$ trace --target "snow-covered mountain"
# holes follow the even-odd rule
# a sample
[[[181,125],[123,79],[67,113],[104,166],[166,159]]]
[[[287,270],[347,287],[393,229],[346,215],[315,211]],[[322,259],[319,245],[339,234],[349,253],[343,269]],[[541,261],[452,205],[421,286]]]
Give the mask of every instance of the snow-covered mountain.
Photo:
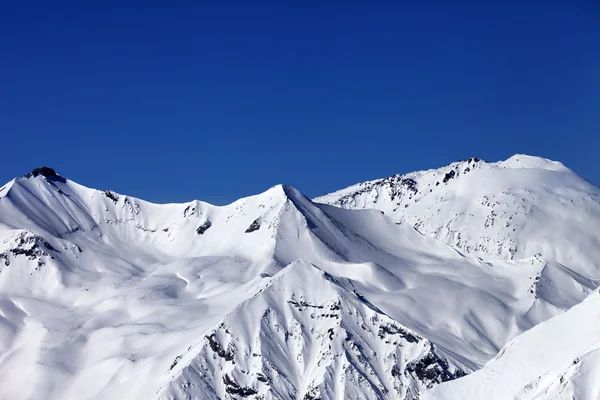
[[[469,376],[435,387],[432,391],[425,394],[424,399],[439,400],[485,399],[492,400],[516,399],[521,400],[553,400],[596,399],[600,397],[600,382],[598,378],[600,371],[600,293],[595,292],[582,302],[566,312],[529,330],[511,342],[492,360],[485,367]]]
[[[311,201],[294,188],[280,185],[220,208],[200,201],[159,205],[109,191],[90,190],[43,167],[0,188],[0,381],[0,399],[338,399],[416,399],[428,388],[479,369],[515,336],[583,301],[598,286],[600,258],[596,225],[600,222],[600,190],[557,163],[518,155],[508,161],[489,165],[474,159],[435,171],[428,171],[358,185],[369,190],[349,189],[317,200],[371,210],[350,210]],[[487,232],[505,246],[505,235],[515,241],[516,249],[493,257],[488,248],[474,250],[480,233]],[[449,228],[468,245],[457,246],[447,235],[426,229],[448,216]],[[471,227],[488,209],[494,212],[493,222]],[[392,207],[387,198],[400,199],[401,207]],[[487,195],[491,206],[478,201]]]
[[[540,255],[577,270],[594,275],[599,267],[600,245],[597,227],[589,221],[598,221],[600,217],[600,193],[597,187],[591,184],[560,163],[537,157],[515,155],[507,160],[490,164],[475,157],[437,169],[410,173],[358,184],[319,198],[314,201],[355,209],[373,208],[383,211],[395,221],[415,226],[420,232],[449,244],[461,252],[475,255],[485,260],[509,259],[514,260]]]

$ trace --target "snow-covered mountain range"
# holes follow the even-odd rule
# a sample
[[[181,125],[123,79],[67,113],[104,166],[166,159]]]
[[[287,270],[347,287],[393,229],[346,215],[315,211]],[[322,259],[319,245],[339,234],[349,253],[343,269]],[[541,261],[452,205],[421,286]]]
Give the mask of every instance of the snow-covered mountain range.
[[[181,204],[153,204],[125,195],[87,188],[67,179],[48,168],[41,168],[0,187],[0,399],[416,399],[442,392],[461,393],[457,382],[473,382],[493,365],[514,365],[497,361],[528,336],[571,314],[563,312],[580,303],[600,285],[600,190],[557,162],[519,155],[495,164],[473,158],[438,169],[366,182],[311,201],[294,188],[282,185],[222,207],[197,201]]]

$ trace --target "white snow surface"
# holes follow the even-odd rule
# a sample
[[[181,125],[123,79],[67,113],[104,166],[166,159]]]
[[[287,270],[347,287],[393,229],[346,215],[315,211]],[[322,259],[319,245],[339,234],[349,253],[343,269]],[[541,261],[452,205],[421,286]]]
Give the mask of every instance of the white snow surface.
[[[415,226],[420,232],[444,242],[464,253],[473,254],[485,260],[510,259],[522,259],[539,255],[594,276],[600,265],[599,260],[600,249],[596,225],[589,223],[600,219],[600,192],[597,188],[558,162],[525,155],[516,155],[504,161],[491,164],[473,157],[438,169],[410,173],[358,184],[319,198],[314,201],[354,209],[372,208],[383,211],[395,221]]]
[[[425,393],[424,400],[480,399],[497,400],[517,399],[522,400],[549,400],[596,399],[600,398],[600,320],[600,293],[595,292],[582,302],[563,314],[544,322],[521,335],[511,342],[492,360],[480,370],[466,377],[442,384]]]
[[[517,156],[494,165],[473,159],[434,170],[365,183],[318,199],[331,205],[312,202],[295,189],[283,184],[220,208],[197,200],[183,204],[153,204],[125,195],[91,189],[52,174],[16,178],[0,190],[0,399],[416,399],[440,383],[479,369],[516,336],[574,306],[598,287],[600,256],[597,231],[600,220],[600,190],[558,163],[529,156]],[[442,181],[451,170],[455,171],[453,178]],[[350,211],[344,208],[379,208]]]

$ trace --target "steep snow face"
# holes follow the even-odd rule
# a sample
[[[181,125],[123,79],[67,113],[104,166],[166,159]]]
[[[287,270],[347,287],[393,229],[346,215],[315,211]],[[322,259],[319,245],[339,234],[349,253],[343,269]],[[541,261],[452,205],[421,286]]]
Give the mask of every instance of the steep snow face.
[[[474,157],[439,169],[416,172],[363,183],[317,198],[316,202],[331,204],[351,209],[373,208],[383,211],[397,222],[415,226],[420,232],[449,244],[461,252],[475,255],[485,260],[517,260],[541,255],[545,259],[555,261],[595,279],[599,278],[600,250],[597,227],[600,222],[600,190],[559,163],[541,158],[522,155],[516,155],[505,161],[490,164]]]
[[[590,271],[577,270],[543,254],[517,260],[482,260],[460,252],[404,223],[399,224],[378,210],[350,210],[312,202],[294,188],[280,185],[220,208],[203,202],[159,205],[109,191],[104,192],[83,187],[46,169],[12,181],[0,191],[0,380],[0,399],[67,399],[274,398],[368,398],[413,399],[432,386],[481,367],[515,336],[579,303],[598,286]],[[552,173],[573,175],[554,163]],[[523,170],[539,171],[532,159]],[[594,257],[594,249],[583,249],[582,257]],[[586,229],[568,234],[587,236]]]
[[[492,360],[482,369],[467,377],[437,387],[425,394],[424,399],[439,400],[485,399],[494,400],[516,399],[521,400],[551,400],[595,399],[600,396],[600,384],[598,380],[600,367],[600,294],[596,292],[565,313],[541,324],[524,333],[510,343]]]
[[[449,380],[463,372],[437,355],[433,344],[400,325],[362,298],[342,287],[332,276],[305,262],[299,261],[293,263],[274,277],[263,291],[240,305],[230,314],[195,347],[191,347],[175,359],[170,370],[173,380],[159,392],[158,398],[168,399],[248,397],[270,399],[319,399],[323,398],[374,399],[392,398],[417,399],[419,392],[437,382]]]

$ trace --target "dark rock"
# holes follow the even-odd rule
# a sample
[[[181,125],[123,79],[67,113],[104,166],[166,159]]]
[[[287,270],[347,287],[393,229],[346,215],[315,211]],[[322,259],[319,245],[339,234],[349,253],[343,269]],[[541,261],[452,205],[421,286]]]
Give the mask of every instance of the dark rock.
[[[259,230],[261,225],[260,222],[260,218],[257,218],[257,219],[253,221],[251,225],[246,229],[245,233],[250,233]]]
[[[454,170],[452,170],[445,174],[443,181],[443,183],[447,183],[450,180],[454,178],[456,174]]]
[[[242,397],[246,397],[254,395],[258,393],[258,390],[250,387],[242,387],[240,386],[229,378],[228,374],[224,374],[223,381],[226,387],[225,390],[228,394],[233,395],[241,396]]]
[[[50,181],[54,181],[65,182],[66,180],[62,177],[56,173],[54,169],[45,166],[41,166],[43,167],[36,168],[31,172],[25,175],[26,178],[37,177],[41,175]]]
[[[328,329],[327,333],[328,333],[329,340],[333,340],[334,336],[334,332],[333,328],[329,328],[331,329]]]
[[[452,380],[467,375],[464,371],[457,369],[454,373],[450,372],[448,364],[446,360],[440,357],[432,351],[421,359],[407,365],[406,370],[407,372],[416,376],[426,387],[431,388],[433,385]]]
[[[173,369],[177,364],[180,361],[181,357],[182,356],[177,356],[174,360],[169,369],[169,371]]]
[[[18,248],[10,249],[10,252],[14,255],[23,255],[29,258],[30,259],[34,259],[38,256],[42,255],[42,254],[37,247],[33,247],[30,249],[24,249]]]
[[[17,238],[16,243],[16,247],[8,250],[14,256],[25,256],[30,260],[34,260],[38,259],[39,264],[39,258],[43,256],[50,256],[47,252],[42,249],[41,246],[45,247],[47,249],[56,253],[61,253],[57,249],[41,238],[36,236],[27,235]],[[22,248],[29,243],[32,246],[29,248]],[[5,262],[9,262],[7,256],[5,256]]]
[[[56,249],[51,245],[47,242],[42,240],[40,240],[44,246],[45,247],[49,250],[50,250],[54,252],[58,252],[58,250]]]
[[[304,400],[321,400],[321,398],[318,394],[306,393],[303,399]]]
[[[287,302],[296,307],[299,311],[303,311],[303,308],[309,308],[324,309],[324,306],[320,305],[315,305],[308,303],[305,301],[296,302],[296,301],[291,300]]]
[[[354,199],[358,195],[372,191],[375,188],[388,191],[392,201],[402,198],[404,196],[412,196],[418,193],[417,183],[413,178],[409,178],[402,175],[395,175],[390,177],[376,180],[372,182],[366,182],[360,185],[362,186],[354,192],[342,196],[336,203],[339,204],[344,204],[351,203]]]
[[[410,178],[404,178],[403,180],[402,178],[401,184],[407,187],[407,188],[415,193],[418,192],[417,187],[417,183],[414,179]]]
[[[208,220],[207,220],[197,228],[196,232],[200,235],[204,234],[212,225],[212,223]]]
[[[472,163],[476,163],[482,161],[482,160],[477,157],[472,157],[467,159],[461,160],[459,161],[461,162]]]
[[[117,203],[119,199],[118,195],[109,190],[107,190],[103,193],[107,198],[111,199],[114,203]]]
[[[195,214],[196,210],[196,207],[187,206],[184,210],[184,214],[183,212],[184,217],[187,217],[192,215]]]
[[[206,337],[209,343],[210,348],[220,357],[225,359],[227,361],[231,361],[234,359],[234,355],[233,351],[228,351],[224,349],[216,339],[216,337],[214,333],[211,335]]]
[[[421,340],[419,337],[409,332],[401,327],[392,324],[388,325],[380,325],[379,330],[378,336],[382,339],[387,335],[398,335],[403,338],[410,343],[417,343]]]

